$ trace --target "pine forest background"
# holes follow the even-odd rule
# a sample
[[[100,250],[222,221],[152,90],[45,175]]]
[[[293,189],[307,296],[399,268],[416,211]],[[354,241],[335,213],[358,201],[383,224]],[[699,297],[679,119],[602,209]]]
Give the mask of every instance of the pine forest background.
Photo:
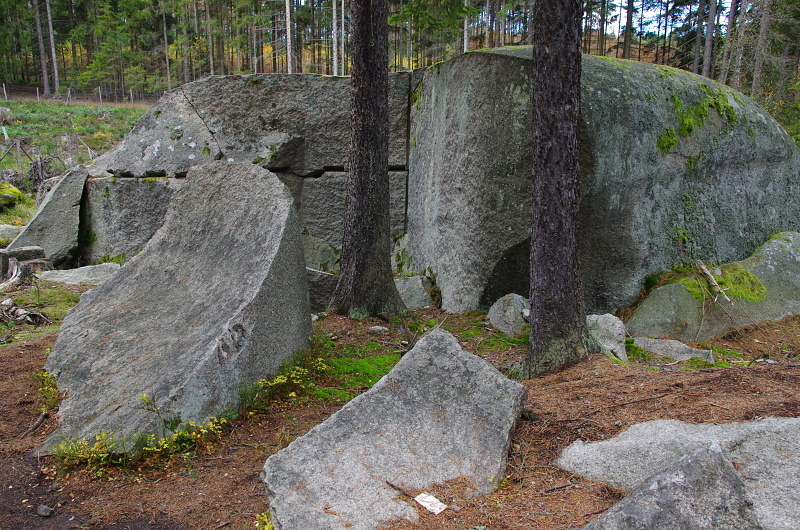
[[[0,0],[0,77],[8,93],[75,98],[102,98],[108,102],[152,101],[171,88],[211,74],[278,72],[304,72],[337,75],[349,74],[349,0]],[[798,67],[800,63],[800,0],[625,0],[585,0],[583,4],[583,47],[585,53],[664,64],[705,75],[751,95],[792,129],[800,116]],[[469,50],[530,43],[530,0],[511,1],[491,0],[390,0],[390,69],[402,70],[431,65]]]

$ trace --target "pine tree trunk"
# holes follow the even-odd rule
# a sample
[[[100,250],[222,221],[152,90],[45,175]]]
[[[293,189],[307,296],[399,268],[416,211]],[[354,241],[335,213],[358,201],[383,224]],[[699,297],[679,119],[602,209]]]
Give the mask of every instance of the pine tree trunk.
[[[580,4],[578,0],[554,0],[550,2],[535,2],[532,15],[534,20],[532,122],[533,146],[532,225],[530,267],[530,352],[515,374],[525,378],[557,370],[588,356],[583,295],[579,273],[577,224],[579,200],[579,177],[578,146],[580,103]]]
[[[628,0],[626,14],[626,23],[624,39],[623,59],[631,59],[631,44],[633,31],[632,30],[633,22],[634,0]]]
[[[736,41],[734,46],[735,54],[731,85],[733,88],[738,90],[740,86],[741,72],[741,67],[743,56],[743,45],[746,26],[746,17],[749,0],[742,0],[740,10],[739,22],[736,31]]]
[[[53,29],[52,18],[50,4],[50,0],[45,0],[46,13],[51,55],[52,62],[53,82],[53,87],[55,91],[58,91],[59,85],[59,80],[58,65],[54,32]]]
[[[760,97],[761,83],[761,75],[764,63],[764,58],[768,52],[768,33],[771,20],[772,0],[763,0],[761,8],[762,13],[759,29],[759,35],[755,50],[755,57],[751,92],[751,96],[755,98]]]
[[[344,233],[341,256],[341,273],[331,306],[335,312],[361,318],[368,315],[388,317],[406,311],[393,280],[390,259],[389,187],[388,176],[388,16],[386,0],[354,0],[351,4],[351,56],[352,60],[351,117],[351,136]]]
[[[37,37],[43,83],[43,95],[48,98],[51,94],[51,91],[47,65],[46,51],[44,43],[38,0],[31,0],[34,11],[35,19],[35,26]]]
[[[725,42],[723,51],[722,68],[719,78],[719,82],[723,84],[727,83],[729,71],[730,71],[731,49],[734,43],[734,38],[736,30],[737,19],[739,12],[739,0],[732,0],[726,30]]]
[[[712,70],[712,54],[714,37],[716,30],[716,14],[717,0],[711,0],[709,4],[709,11],[706,26],[706,36],[703,62],[702,75],[710,78]]]

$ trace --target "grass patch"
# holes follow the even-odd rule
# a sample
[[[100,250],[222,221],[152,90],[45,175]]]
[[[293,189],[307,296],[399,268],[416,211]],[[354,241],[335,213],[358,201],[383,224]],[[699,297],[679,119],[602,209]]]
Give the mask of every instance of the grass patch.
[[[80,293],[61,287],[56,284],[49,282],[43,283],[35,280],[32,288],[17,293],[13,298],[14,302],[18,305],[29,310],[34,310],[44,314],[53,322],[60,322],[65,317],[67,312],[80,301]]]
[[[5,208],[0,211],[0,224],[6,224],[20,227],[25,225],[32,219],[36,212],[36,205],[33,199],[23,194],[23,198],[11,207]]]

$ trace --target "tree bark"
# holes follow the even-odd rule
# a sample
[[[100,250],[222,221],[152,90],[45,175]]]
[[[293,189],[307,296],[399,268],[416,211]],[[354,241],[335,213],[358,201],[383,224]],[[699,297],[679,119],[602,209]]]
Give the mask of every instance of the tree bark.
[[[772,0],[763,0],[761,7],[761,20],[759,28],[759,35],[755,50],[755,57],[751,92],[751,96],[755,98],[760,95],[761,83],[761,73],[763,69],[764,59],[768,52],[768,33],[771,20]]]
[[[341,256],[341,274],[334,293],[332,308],[335,312],[361,318],[368,315],[387,317],[404,312],[405,308],[393,281],[390,259],[389,186],[388,175],[388,13],[386,0],[354,0],[351,4],[351,56],[352,60],[351,115],[351,137],[344,232]]]
[[[50,4],[50,0],[45,0],[46,14],[49,38],[52,63],[53,81],[53,89],[58,92],[59,84],[59,80],[58,65],[54,32],[53,29],[52,18]]]
[[[532,15],[534,20],[532,120],[533,145],[532,220],[530,267],[530,351],[514,375],[526,378],[554,371],[585,358],[589,353],[582,288],[579,274],[577,225],[579,200],[579,184],[578,137],[579,133],[581,49],[579,0],[554,0],[550,2],[535,2]]]
[[[736,29],[736,42],[734,46],[735,54],[731,85],[733,88],[738,90],[740,86],[741,72],[741,66],[743,55],[743,45],[746,27],[746,18],[749,0],[742,0],[740,9],[739,22]]]
[[[722,68],[719,78],[719,82],[723,84],[727,83],[729,71],[730,71],[731,50],[734,43],[737,26],[737,20],[739,12],[740,0],[732,0],[726,29],[726,35],[723,49]]]
[[[714,37],[716,30],[716,14],[717,0],[711,0],[709,4],[709,9],[708,18],[706,24],[706,35],[703,60],[702,76],[710,77],[712,70],[712,54]]]
[[[285,0],[286,39],[287,70],[287,73],[294,73],[295,69],[295,64],[293,34],[292,11],[292,0]]]
[[[623,59],[631,59],[631,44],[633,32],[633,22],[634,0],[627,0],[626,20],[626,24],[624,38],[624,42]]]
[[[51,91],[47,65],[46,53],[42,31],[41,19],[39,12],[39,5],[38,0],[31,0],[31,3],[34,10],[35,24],[39,51],[41,71],[43,82],[43,96],[48,97],[51,95]]]

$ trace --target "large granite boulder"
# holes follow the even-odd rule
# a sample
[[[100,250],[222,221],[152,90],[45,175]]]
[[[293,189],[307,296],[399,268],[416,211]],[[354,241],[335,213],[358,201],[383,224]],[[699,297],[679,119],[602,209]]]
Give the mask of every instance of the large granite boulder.
[[[47,257],[57,266],[70,264],[78,258],[81,203],[85,182],[88,176],[87,170],[82,166],[77,166],[72,169],[52,188],[38,208],[36,215],[31,221],[8,246],[9,250],[29,246],[38,246],[43,248]]]
[[[582,72],[580,249],[587,309],[593,312],[613,311],[634,301],[648,275],[668,269],[685,258],[684,247],[699,258],[716,263],[743,259],[774,231],[800,228],[800,211],[795,207],[800,188],[800,150],[777,123],[750,99],[708,79],[663,66],[584,55]],[[530,48],[511,48],[488,52],[470,52],[425,71],[411,98],[408,219],[408,248],[416,269],[433,268],[442,292],[442,308],[453,312],[487,307],[506,292],[527,292],[531,194],[530,73]]]
[[[349,528],[354,530],[378,528],[382,523],[397,519],[416,520],[416,511],[393,485],[406,489],[423,489],[450,479],[466,476],[474,486],[476,495],[491,492],[503,476],[512,430],[525,398],[525,387],[508,379],[482,359],[462,350],[453,336],[443,330],[433,330],[421,338],[396,366],[369,391],[357,397],[328,419],[267,460],[262,476],[266,485],[273,523],[278,529]]]
[[[251,162],[273,170],[288,169],[301,176],[318,175],[326,170],[347,167],[350,120],[350,78],[302,74],[251,74],[247,75],[213,76],[183,85],[167,93],[153,106],[119,145],[96,161],[92,169],[93,173],[107,171],[119,177],[182,176],[194,165],[211,160]],[[390,126],[389,161],[390,167],[406,167],[408,73],[390,74],[389,91]]]
[[[185,181],[185,179],[150,178],[138,179],[106,177],[87,180],[83,214],[82,231],[84,244],[82,249],[83,263],[96,263],[105,259],[116,259],[123,262],[137,254],[163,224],[171,196]]]
[[[241,386],[275,372],[284,360],[306,344],[311,328],[299,226],[289,193],[273,174],[252,164],[212,162],[190,170],[185,185],[174,195],[163,226],[138,255],[124,265],[111,280],[86,293],[64,321],[44,369],[57,376],[59,388],[66,396],[59,410],[60,427],[47,439],[46,448],[51,448],[63,438],[88,438],[100,432],[114,433],[123,438],[141,432],[164,435],[162,422],[156,414],[143,409],[140,395],[146,393],[160,411],[177,415],[184,421],[202,422],[236,404]]]
[[[723,333],[731,328],[766,320],[778,320],[791,314],[800,313],[800,232],[777,233],[750,257],[741,261],[710,268],[709,271],[728,295],[729,301],[714,291],[700,271],[675,283],[660,287],[651,292],[633,314],[626,324],[628,330],[633,336],[667,337],[688,341],[703,340]]]

